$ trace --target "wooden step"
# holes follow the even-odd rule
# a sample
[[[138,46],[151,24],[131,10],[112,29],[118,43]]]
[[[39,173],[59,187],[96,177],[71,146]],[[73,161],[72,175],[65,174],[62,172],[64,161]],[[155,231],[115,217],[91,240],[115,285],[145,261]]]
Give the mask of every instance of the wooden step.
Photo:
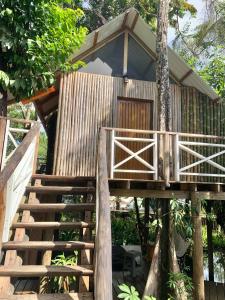
[[[96,225],[92,222],[89,223],[85,222],[20,222],[12,224],[11,228],[13,229],[17,228],[34,229],[36,228],[41,229],[66,229],[85,228],[94,228],[95,226]]]
[[[94,249],[94,243],[83,242],[77,241],[65,241],[67,242],[56,241],[50,242],[52,241],[31,241],[21,242],[11,241],[2,244],[2,248],[5,250],[19,250],[17,251],[26,250],[34,250],[32,249],[39,250],[67,250],[86,249]]]
[[[95,182],[95,177],[89,176],[64,176],[54,175],[38,174],[34,174],[32,177],[32,179],[36,180],[39,179],[44,182],[60,182],[58,183],[67,182],[75,182],[76,184],[77,180],[79,183],[80,181],[84,182],[93,181]]]
[[[96,189],[93,187],[82,187],[64,186],[37,186],[39,187],[33,186],[28,186],[26,189],[27,193],[31,192],[39,194],[61,194],[59,195],[68,194],[78,194],[78,195],[90,193],[92,194],[95,193]]]
[[[19,277],[38,277],[47,276],[51,277],[56,276],[89,276],[93,275],[93,267],[91,266],[57,266],[49,265],[51,266],[37,265],[25,265],[21,266],[8,266],[10,267],[2,266],[0,268],[0,277],[4,276]]]
[[[95,203],[79,203],[75,204],[53,203],[45,203],[43,204],[21,204],[19,208],[20,212],[22,210],[28,210],[34,212],[38,212],[61,211],[94,211],[95,209]]]
[[[17,295],[13,295],[7,296],[7,300],[92,300],[94,299],[93,294],[94,293],[88,292],[85,292],[81,293],[76,293],[58,294],[38,294],[40,295],[34,294],[29,294]]]

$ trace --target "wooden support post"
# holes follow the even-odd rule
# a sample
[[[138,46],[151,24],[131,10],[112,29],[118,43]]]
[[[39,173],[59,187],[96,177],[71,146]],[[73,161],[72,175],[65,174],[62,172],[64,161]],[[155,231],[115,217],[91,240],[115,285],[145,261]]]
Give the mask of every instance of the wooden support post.
[[[0,118],[0,170],[2,169],[2,165],[3,151],[4,147],[5,135],[7,120],[3,118]]]
[[[111,228],[111,221],[109,199],[108,173],[107,172],[106,144],[106,133],[102,128],[100,132],[98,155],[97,189],[96,210],[96,229],[95,252],[95,286],[94,290],[95,294],[95,299],[102,300],[112,300],[112,251]]]
[[[203,253],[202,232],[201,207],[201,200],[197,197],[196,196],[195,192],[192,192],[191,195],[192,208],[193,228],[193,273],[194,295],[194,300],[205,300],[204,286],[204,282],[203,261]]]
[[[208,259],[208,263],[209,277],[209,281],[215,282],[214,281],[214,269],[213,252],[213,244],[212,240],[213,222],[208,218],[206,219],[207,231],[207,241]],[[211,213],[212,203],[211,201],[207,201],[207,205],[206,209],[207,215]]]
[[[5,199],[6,195],[6,191],[4,187],[0,192],[0,260],[1,258],[1,252],[2,244],[2,240],[4,225],[5,216],[6,202],[5,204],[6,198]]]
[[[146,253],[148,239],[149,227],[148,228],[149,221],[150,205],[149,207],[150,203],[150,198],[145,198],[144,201],[144,250]]]
[[[79,292],[87,292],[91,290],[93,288],[91,287],[93,284],[89,276],[80,276],[79,279]],[[82,265],[91,265],[92,263],[91,250],[89,249],[84,249],[86,250],[81,250],[80,259],[81,266]],[[86,228],[82,229],[82,235],[83,241],[85,241],[90,242],[92,233],[90,228]],[[91,222],[92,220],[92,212],[90,211],[85,211],[84,214],[84,222]],[[87,194],[86,199],[85,197],[85,202],[93,202],[94,200],[93,194]],[[93,183],[92,182],[88,182],[87,184],[89,187],[93,187]]]

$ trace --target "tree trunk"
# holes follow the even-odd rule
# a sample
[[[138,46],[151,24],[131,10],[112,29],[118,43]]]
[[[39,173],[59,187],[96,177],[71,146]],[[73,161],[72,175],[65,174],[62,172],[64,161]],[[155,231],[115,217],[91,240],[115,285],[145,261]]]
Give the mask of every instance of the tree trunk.
[[[1,90],[2,98],[0,98],[0,116],[2,116],[6,117],[7,115],[7,91],[6,91],[2,89]]]
[[[171,131],[171,117],[170,113],[171,109],[171,102],[169,80],[168,54],[167,43],[167,35],[169,22],[168,18],[169,10],[169,6],[170,0],[160,0],[159,3],[157,21],[157,37],[156,41],[157,63],[156,78],[158,86],[158,108],[159,114],[158,127],[160,131]],[[168,299],[168,287],[167,285],[170,268],[169,255],[170,241],[169,237],[172,233],[170,232],[169,203],[166,199],[161,199],[160,203],[161,205],[161,212],[162,226],[160,238],[160,257],[159,261],[160,263],[159,270],[161,286],[158,290],[159,292],[159,299],[166,300]],[[164,154],[163,137],[161,134],[159,143],[160,147],[159,155],[159,159],[161,166],[160,168],[162,172],[160,177],[164,178],[163,169],[164,171]]]
[[[168,17],[170,0],[161,0],[159,3],[157,22],[157,34],[156,45],[157,59],[158,57],[157,63],[156,78],[158,86],[158,94],[159,116],[159,130],[164,131],[171,131],[171,100],[170,91],[169,74],[168,57],[167,38],[167,34],[169,22]]]

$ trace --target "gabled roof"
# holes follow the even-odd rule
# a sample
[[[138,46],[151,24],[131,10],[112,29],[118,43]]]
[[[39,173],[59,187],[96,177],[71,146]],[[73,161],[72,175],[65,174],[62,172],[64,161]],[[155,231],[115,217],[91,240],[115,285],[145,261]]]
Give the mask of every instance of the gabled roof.
[[[80,59],[82,59],[90,53],[103,46],[110,40],[117,36],[126,29],[129,30],[130,34],[134,37],[151,56],[156,59],[156,36],[152,31],[149,25],[143,20],[135,8],[130,8],[129,10],[118,16],[99,28],[88,35],[85,42],[79,50],[75,52],[71,59],[73,61]],[[172,78],[177,82],[185,86],[189,86],[194,87],[202,93],[207,95],[214,100],[219,98],[215,91],[196,73],[189,67],[179,55],[175,53],[175,51],[168,47],[168,53],[170,73]]]

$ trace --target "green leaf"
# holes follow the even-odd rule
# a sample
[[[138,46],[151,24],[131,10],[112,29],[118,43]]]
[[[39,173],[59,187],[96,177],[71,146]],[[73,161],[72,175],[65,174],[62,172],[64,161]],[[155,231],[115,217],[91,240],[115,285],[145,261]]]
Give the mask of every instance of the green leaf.
[[[126,293],[130,294],[130,288],[125,284],[120,285],[118,286],[120,290]]]
[[[9,85],[10,81],[9,77],[4,71],[0,70],[0,82],[3,86],[3,87],[7,88]]]

